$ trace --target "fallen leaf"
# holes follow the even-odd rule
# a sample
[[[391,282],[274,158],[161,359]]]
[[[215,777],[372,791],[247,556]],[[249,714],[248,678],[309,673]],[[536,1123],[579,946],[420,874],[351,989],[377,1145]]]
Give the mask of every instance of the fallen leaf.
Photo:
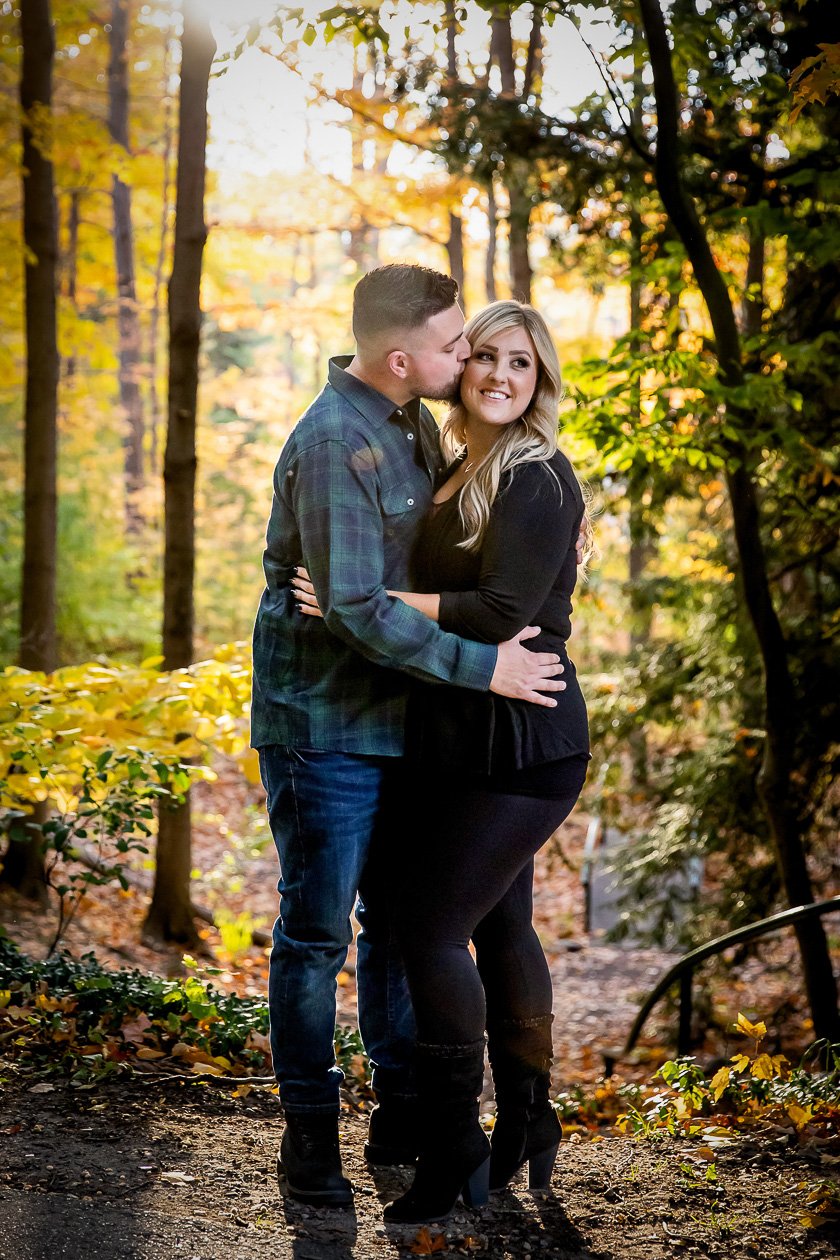
[[[144,1012],[141,1012],[135,1019],[122,1025],[120,1030],[125,1041],[132,1041],[138,1043],[143,1040],[143,1034],[152,1026],[152,1022]]]
[[[38,1094],[44,1094],[50,1092],[55,1092],[56,1087],[53,1083],[43,1082],[30,1087],[27,1092]]]
[[[155,1050],[149,1047],[140,1047],[136,1052],[136,1057],[143,1060],[154,1060],[166,1057],[164,1051],[159,1050]]]
[[[161,1180],[178,1185],[188,1184],[196,1181],[194,1176],[175,1171],[161,1173]]]
[[[414,1244],[410,1249],[413,1254],[430,1254],[447,1249],[446,1237],[443,1233],[432,1236],[428,1228],[423,1226],[416,1236]]]

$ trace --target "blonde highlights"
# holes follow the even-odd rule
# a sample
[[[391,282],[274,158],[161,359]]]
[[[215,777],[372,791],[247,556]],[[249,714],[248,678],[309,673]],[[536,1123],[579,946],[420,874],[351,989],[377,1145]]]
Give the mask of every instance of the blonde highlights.
[[[466,538],[459,545],[470,551],[476,551],[480,546],[503,475],[520,464],[531,461],[548,462],[556,451],[562,383],[560,363],[550,332],[542,316],[532,307],[513,300],[502,300],[488,306],[467,322],[464,332],[472,347],[500,333],[520,327],[528,333],[536,352],[538,368],[535,390],[523,416],[504,427],[493,447],[471,472],[460,495],[459,510]],[[460,401],[452,407],[442,426],[443,448],[451,460],[457,458],[465,449],[467,411]]]

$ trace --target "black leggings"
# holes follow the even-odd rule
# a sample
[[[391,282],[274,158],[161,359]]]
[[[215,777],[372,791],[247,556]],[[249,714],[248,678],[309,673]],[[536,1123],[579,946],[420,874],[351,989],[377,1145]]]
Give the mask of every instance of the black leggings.
[[[465,1044],[480,1039],[487,1025],[506,1019],[529,1020],[552,1012],[552,988],[548,966],[532,922],[533,857],[572,810],[585,777],[586,758],[574,758],[579,764],[579,784],[573,794],[549,798],[495,791],[454,781],[433,784],[425,801],[418,801],[411,843],[404,846],[392,870],[391,891],[394,924],[414,1006],[420,1043]],[[475,964],[468,949],[471,938],[476,950]]]

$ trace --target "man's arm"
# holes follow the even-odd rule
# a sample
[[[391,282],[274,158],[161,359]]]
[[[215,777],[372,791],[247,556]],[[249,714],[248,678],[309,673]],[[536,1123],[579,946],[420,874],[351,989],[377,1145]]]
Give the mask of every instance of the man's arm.
[[[499,647],[474,642],[446,632],[419,611],[388,595],[382,583],[384,563],[382,527],[375,470],[340,441],[326,441],[301,453],[287,482],[299,529],[303,554],[327,628],[353,649],[375,663],[400,670],[425,681],[445,682],[478,690],[506,688],[502,693],[549,706],[555,702],[540,692],[562,690],[565,685],[554,677],[558,672],[558,658],[552,653],[530,653],[517,640]]]

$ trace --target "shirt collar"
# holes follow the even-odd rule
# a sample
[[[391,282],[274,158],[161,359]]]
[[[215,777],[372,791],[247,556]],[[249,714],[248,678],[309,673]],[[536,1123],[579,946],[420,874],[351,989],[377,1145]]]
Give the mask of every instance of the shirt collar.
[[[414,399],[400,407],[375,389],[347,372],[347,368],[352,361],[352,355],[334,357],[329,360],[329,384],[346,399],[366,418],[375,423],[381,423],[391,420],[398,422],[405,417],[417,421],[420,409],[420,399]]]

